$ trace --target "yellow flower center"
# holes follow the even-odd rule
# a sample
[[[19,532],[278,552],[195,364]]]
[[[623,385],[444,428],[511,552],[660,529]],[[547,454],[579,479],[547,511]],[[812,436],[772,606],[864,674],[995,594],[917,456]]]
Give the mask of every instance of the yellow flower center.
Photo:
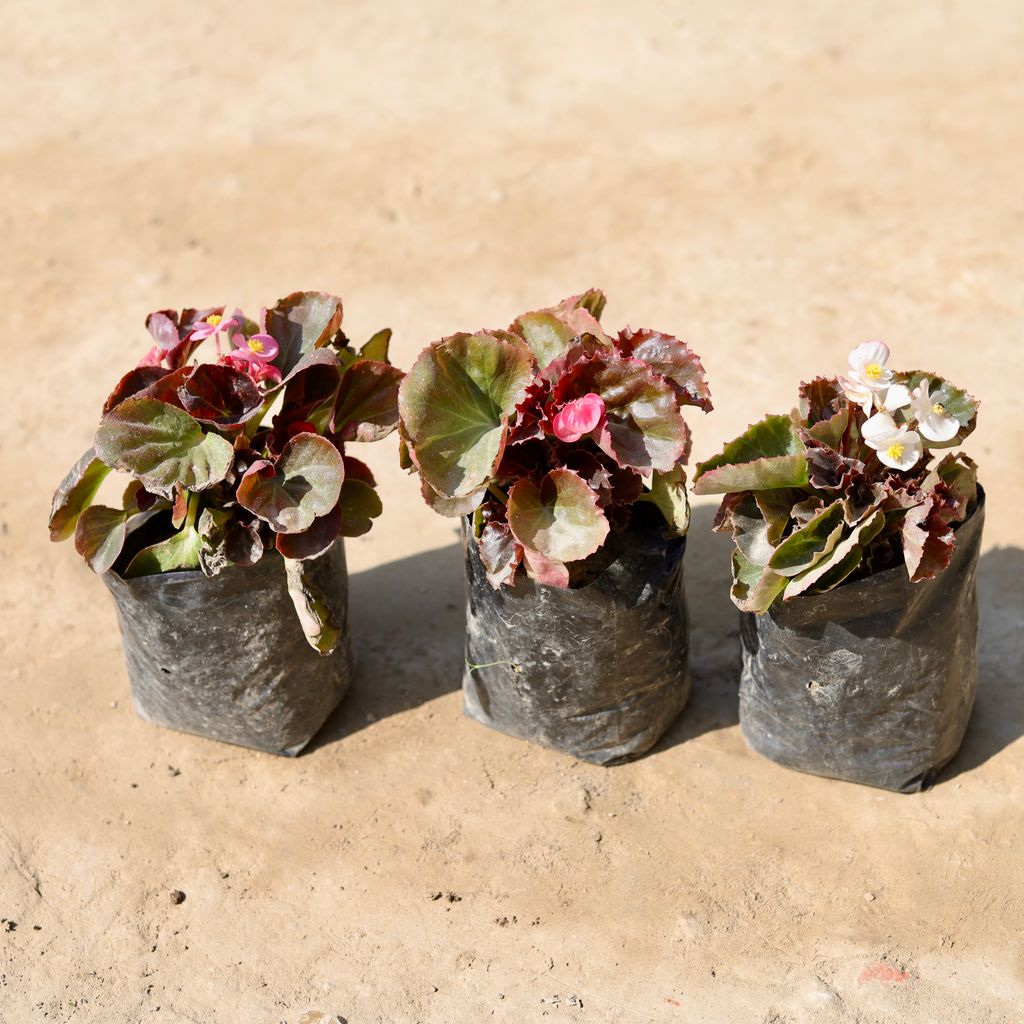
[[[939,416],[943,416],[946,414],[946,410],[944,406],[940,403],[934,403],[932,408],[933,413]]]
[[[888,447],[887,454],[891,460],[898,462],[903,458],[905,448],[903,444],[898,442],[895,442]]]
[[[865,366],[865,373],[868,378],[872,380],[880,380],[884,372],[882,365],[877,363],[871,363]]]
[[[248,347],[253,351],[257,353],[262,353],[266,350],[263,342],[255,338],[248,340]]]
[[[206,318],[206,322],[212,326],[216,326],[222,321],[222,316],[217,314],[212,314]]]

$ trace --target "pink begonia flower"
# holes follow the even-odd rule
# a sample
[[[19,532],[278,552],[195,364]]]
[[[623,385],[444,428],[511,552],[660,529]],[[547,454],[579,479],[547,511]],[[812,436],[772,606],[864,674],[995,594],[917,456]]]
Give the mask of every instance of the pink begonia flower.
[[[279,346],[275,339],[267,333],[258,333],[248,337],[239,331],[232,336],[232,342],[236,348],[244,350],[253,358],[265,363],[272,362],[279,352]]]
[[[214,313],[196,323],[188,334],[191,338],[197,340],[203,340],[212,336],[216,336],[234,326],[238,326],[238,320],[232,317],[226,319],[220,314]]]
[[[564,405],[552,419],[552,429],[556,437],[563,441],[572,443],[580,440],[583,436],[592,432],[601,422],[605,413],[605,403],[599,395],[590,393]]]
[[[258,358],[255,353],[246,348],[238,348],[220,357],[218,361],[221,365],[227,365],[248,375],[257,384],[263,381],[281,382],[283,378],[280,370],[269,362],[264,361]]]

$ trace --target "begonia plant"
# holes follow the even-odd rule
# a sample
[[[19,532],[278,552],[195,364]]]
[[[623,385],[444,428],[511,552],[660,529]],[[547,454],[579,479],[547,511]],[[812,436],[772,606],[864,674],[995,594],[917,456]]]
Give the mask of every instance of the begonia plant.
[[[851,352],[846,376],[815,379],[799,386],[799,407],[789,415],[769,415],[697,467],[693,489],[696,494],[725,494],[713,529],[731,531],[734,541],[732,598],[741,610],[762,613],[776,601],[828,591],[844,583],[904,564],[913,583],[934,578],[949,564],[956,541],[955,527],[971,515],[977,502],[977,465],[963,453],[936,454],[959,445],[974,430],[979,403],[966,392],[936,374],[921,371],[899,372],[888,369],[889,349],[880,342],[865,342]]]
[[[489,581],[495,587],[513,584],[520,571],[539,583],[568,588],[613,531],[624,532],[635,502],[651,502],[662,511],[668,532],[684,534],[690,521],[684,466],[690,451],[690,433],[681,411],[685,405],[711,410],[711,399],[700,360],[684,341],[656,331],[627,329],[609,336],[598,322],[606,301],[602,291],[592,290],[551,307],[520,315],[508,329],[456,334],[428,346],[417,359],[400,389],[401,437],[406,466],[418,470],[425,501],[443,515],[472,517],[472,528]]]
[[[341,331],[342,301],[322,292],[297,292],[261,312],[258,322],[223,307],[154,312],[145,321],[154,344],[136,367],[124,375],[105,402],[94,441],[56,490],[49,523],[52,541],[74,537],[76,548],[97,574],[116,568],[126,578],[195,568],[212,577],[230,566],[251,566],[273,550],[280,554],[299,618],[310,644],[325,655],[334,648],[339,630],[304,569],[305,562],[325,552],[338,537],[364,535],[382,510],[371,469],[345,449],[349,441],[373,441],[388,435],[397,424],[397,395],[402,372],[388,363],[389,330],[380,331],[357,351]],[[101,484],[116,469],[131,478],[118,507],[93,503]],[[201,345],[210,359],[197,358]]]

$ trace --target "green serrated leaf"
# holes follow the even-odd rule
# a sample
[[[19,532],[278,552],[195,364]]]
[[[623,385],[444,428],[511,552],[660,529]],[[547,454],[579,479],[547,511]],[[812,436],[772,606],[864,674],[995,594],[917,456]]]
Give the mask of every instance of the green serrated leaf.
[[[834,588],[855,571],[861,562],[866,548],[884,527],[886,516],[880,508],[859,523],[848,536],[842,539],[825,558],[797,577],[791,579],[784,595],[784,600],[790,600],[809,591],[820,593]]]
[[[759,614],[766,612],[773,602],[786,587],[789,579],[747,559],[740,550],[734,549],[732,558],[733,570],[732,600],[741,611]]]
[[[804,487],[808,482],[808,469],[805,446],[798,435],[790,417],[785,415],[771,415],[752,425],[739,437],[726,445],[720,454],[698,465],[694,480],[693,490],[695,494],[713,494],[734,491],[771,489],[785,487]]]
[[[839,541],[845,527],[844,510],[842,501],[836,501],[811,518],[807,524],[792,532],[775,550],[768,562],[768,566],[780,575],[794,577],[812,567],[829,554]]]
[[[58,487],[53,498],[49,522],[50,539],[55,542],[65,540],[74,534],[79,516],[90,505],[103,481],[111,470],[96,455],[94,448],[90,447],[78,460]]]

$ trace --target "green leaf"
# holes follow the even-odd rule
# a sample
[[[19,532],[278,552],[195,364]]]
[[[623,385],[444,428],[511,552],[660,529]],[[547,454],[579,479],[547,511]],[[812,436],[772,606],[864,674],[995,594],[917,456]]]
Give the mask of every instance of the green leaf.
[[[121,553],[127,534],[127,515],[124,510],[95,505],[87,508],[78,516],[75,531],[75,546],[94,572],[102,574],[111,568]]]
[[[423,477],[442,497],[465,497],[485,485],[491,476],[503,450],[508,418],[524,398],[533,373],[533,360],[529,349],[518,337],[502,332],[482,332],[475,334],[458,334],[429,346],[420,355],[400,387],[399,408],[410,451]]]
[[[375,333],[362,347],[359,352],[360,358],[384,362],[388,361],[389,346],[392,335],[392,329],[386,328]]]
[[[342,321],[342,302],[335,296],[321,292],[295,292],[278,302],[267,314],[267,330],[279,343],[280,351],[274,362],[285,377],[293,370],[302,356],[329,343],[338,331]]]
[[[839,541],[845,526],[843,501],[836,501],[817,514],[804,526],[790,534],[775,550],[768,562],[768,566],[782,576],[795,577],[813,566],[830,553]]]
[[[598,550],[608,533],[609,524],[598,504],[597,495],[575,472],[567,469],[554,469],[545,476],[539,488],[531,479],[520,479],[511,489],[508,496],[507,515],[509,525],[515,538],[524,548],[563,563],[583,559]]]
[[[95,448],[103,462],[117,469],[129,472],[143,482],[148,490],[170,499],[176,483],[191,491],[203,490],[225,479],[233,462],[234,453],[231,443],[216,433],[205,433],[199,423],[183,410],[153,398],[128,398],[103,417],[95,438]]]
[[[191,570],[198,569],[200,565],[200,554],[203,544],[201,536],[192,524],[187,523],[184,527],[165,540],[143,549],[136,554],[129,564],[124,574],[127,579],[179,570]]]
[[[372,360],[361,359],[346,370],[342,378],[333,415],[333,429],[343,440],[374,441],[385,437],[395,429],[398,421],[398,392],[404,375],[402,371],[386,363]]]
[[[767,610],[789,582],[787,578],[747,559],[741,551],[736,549],[732,555],[733,573],[733,584],[731,590],[731,598],[738,608],[742,611],[760,614]]]
[[[690,509],[686,486],[686,472],[680,465],[666,473],[658,471],[653,472],[650,490],[641,495],[638,500],[649,501],[656,505],[664,516],[666,521],[679,537],[687,533],[690,520]]]
[[[425,502],[433,510],[444,517],[460,518],[476,510],[480,505],[487,493],[486,485],[481,487],[467,495],[457,498],[450,498],[438,494],[421,475],[420,480],[421,492]]]
[[[832,589],[854,572],[861,562],[866,548],[884,527],[886,516],[882,510],[878,509],[858,524],[849,535],[837,544],[829,555],[800,575],[790,580],[783,599],[790,600],[811,590],[820,593]]]
[[[793,517],[793,507],[808,498],[806,492],[796,488],[779,488],[767,490],[757,491],[753,496],[767,524],[767,540],[774,547],[781,539],[788,528]]]
[[[313,433],[300,433],[288,441],[275,464],[263,459],[255,463],[247,470],[238,486],[237,499],[242,506],[266,522],[278,533],[300,533],[309,528],[315,519],[330,512],[338,502],[344,478],[344,467],[342,457],[330,441]]]
[[[340,503],[342,514],[341,533],[347,537],[356,537],[366,534],[371,529],[373,520],[382,514],[383,508],[381,500],[376,490],[366,482],[349,477],[345,479],[341,492]]]
[[[804,487],[808,481],[808,469],[805,446],[798,436],[790,417],[785,415],[771,415],[750,427],[738,438],[727,444],[719,455],[698,465],[693,488],[695,494],[712,494],[733,491],[771,489],[785,487]]]
[[[738,501],[734,502],[728,514],[727,523],[731,527],[734,543],[746,562],[761,567],[767,567],[775,550],[768,538],[769,524],[762,515],[761,510],[752,493],[748,492]]]
[[[90,505],[103,481],[112,470],[97,457],[94,449],[90,447],[73,466],[57,489],[53,497],[49,522],[50,539],[55,542],[65,540],[74,534],[77,522],[82,512]]]
[[[312,579],[312,567],[315,563],[315,559],[300,561],[284,558],[288,590],[305,636],[311,647],[322,655],[328,655],[334,650],[341,636],[341,626],[339,620],[322,592]]]
[[[567,324],[552,311],[540,310],[521,315],[513,324],[510,330],[523,337],[535,356],[539,370],[544,368],[567,351],[575,339],[575,333]]]

